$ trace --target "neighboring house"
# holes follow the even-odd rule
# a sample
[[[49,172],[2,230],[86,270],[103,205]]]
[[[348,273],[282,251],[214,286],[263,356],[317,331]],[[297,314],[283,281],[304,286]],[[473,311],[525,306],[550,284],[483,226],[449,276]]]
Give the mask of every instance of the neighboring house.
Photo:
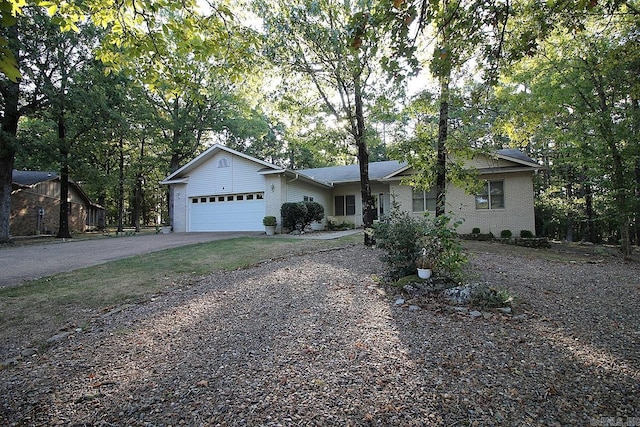
[[[177,232],[210,231],[263,231],[262,219],[266,214],[280,218],[280,208],[283,203],[309,200],[318,202],[324,206],[326,215],[336,222],[351,221],[357,228],[363,224],[358,165],[299,170],[286,169],[216,144],[166,178],[161,184],[170,186],[172,194],[173,230]],[[494,156],[480,155],[469,164],[476,168],[485,188],[479,195],[466,194],[463,190],[447,184],[447,211],[452,211],[456,217],[464,221],[457,231],[469,234],[474,227],[480,228],[481,232],[499,234],[501,230],[509,229],[516,235],[522,230],[535,231],[534,211],[533,174],[540,166],[518,150],[499,150]],[[369,163],[371,192],[375,199],[377,217],[381,218],[389,213],[392,199],[398,203],[401,209],[420,215],[427,211],[435,212],[435,196],[434,192],[415,191],[409,186],[402,184],[402,179],[414,172],[406,163],[394,161]]]
[[[54,234],[58,231],[60,215],[60,177],[54,172],[28,171],[12,170],[12,186],[10,224],[10,231],[13,236],[41,234]],[[105,222],[105,211],[103,207],[92,202],[78,184],[70,180],[67,200],[69,205],[69,232],[83,232],[91,229],[104,228]]]

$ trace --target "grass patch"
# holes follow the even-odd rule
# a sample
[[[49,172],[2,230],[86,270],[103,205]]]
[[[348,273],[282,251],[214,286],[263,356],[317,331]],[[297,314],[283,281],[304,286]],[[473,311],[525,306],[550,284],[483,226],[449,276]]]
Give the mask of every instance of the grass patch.
[[[353,244],[362,242],[362,234],[356,234],[333,240],[308,240],[296,238],[262,238],[246,237],[202,243],[145,254],[35,280],[18,286],[0,289],[0,341],[29,338],[30,342],[45,339],[66,325],[80,325],[90,317],[127,303],[136,303],[146,300],[152,295],[182,286],[217,271],[241,268],[272,258],[283,257]]]

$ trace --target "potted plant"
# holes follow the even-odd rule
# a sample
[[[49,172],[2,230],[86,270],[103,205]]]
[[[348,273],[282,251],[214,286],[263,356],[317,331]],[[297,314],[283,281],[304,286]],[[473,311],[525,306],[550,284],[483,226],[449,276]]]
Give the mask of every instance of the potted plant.
[[[434,263],[427,254],[426,248],[422,248],[422,252],[420,256],[416,262],[417,267],[418,275],[421,279],[428,279],[431,277]]]
[[[268,236],[270,236],[274,235],[276,226],[277,224],[277,220],[275,216],[265,216],[263,219],[263,224],[265,227],[265,231]]]

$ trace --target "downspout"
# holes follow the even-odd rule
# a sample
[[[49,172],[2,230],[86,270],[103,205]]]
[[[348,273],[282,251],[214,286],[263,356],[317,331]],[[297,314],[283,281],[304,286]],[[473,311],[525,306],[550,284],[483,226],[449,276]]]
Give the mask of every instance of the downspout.
[[[289,199],[288,200],[289,190],[289,184],[298,180],[299,178],[299,174],[295,172],[292,172],[295,174],[295,178],[294,178],[291,180],[287,181],[287,185],[286,190],[287,191],[286,198],[287,202]]]

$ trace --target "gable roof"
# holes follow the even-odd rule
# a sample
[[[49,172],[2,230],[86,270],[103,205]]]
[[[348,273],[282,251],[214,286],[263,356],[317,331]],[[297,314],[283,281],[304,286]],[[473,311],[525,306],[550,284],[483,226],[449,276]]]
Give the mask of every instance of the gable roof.
[[[360,180],[360,171],[358,163],[353,165],[296,170],[301,174],[303,174],[312,179],[332,183],[356,182]],[[369,163],[369,180],[380,180],[406,166],[406,162],[392,161],[385,161]]]
[[[49,181],[60,180],[60,176],[56,172],[42,171],[23,171],[14,169],[12,172],[12,183],[18,187],[27,188],[35,186],[38,184]],[[75,189],[80,196],[85,199],[88,205],[95,207],[99,209],[105,209],[102,206],[92,201],[79,184],[70,179],[68,181],[69,186]]]
[[[263,167],[256,172],[263,175],[274,174],[282,174],[314,184],[326,187],[331,187],[337,183],[359,182],[360,178],[359,164],[295,170],[283,168],[268,162],[263,161],[220,144],[215,144],[208,149],[164,179],[160,184],[169,184],[187,183],[188,173],[217,154],[222,151],[241,157]],[[512,162],[516,164],[514,168],[504,168],[506,167],[481,169],[483,173],[502,171],[541,169],[543,167],[517,149],[502,149],[493,153],[494,157]],[[394,160],[369,163],[369,180],[376,181],[395,179],[399,179],[401,173],[412,168],[406,161],[402,162]]]
[[[496,151],[496,155],[497,157],[523,164],[524,165],[540,168],[541,166],[521,151],[516,149],[501,149]]]
[[[209,148],[186,164],[175,171],[162,181],[159,184],[169,184],[186,182],[179,178],[182,178],[188,173],[220,152],[226,152],[240,157],[256,163],[262,166],[268,170],[284,171],[285,170],[271,163],[264,161],[258,159],[232,149],[220,144],[215,144]]]
[[[38,171],[23,171],[14,169],[12,172],[12,183],[22,186],[29,186],[58,178],[58,174],[56,172]]]
[[[498,172],[510,172],[518,170],[532,170],[543,169],[544,167],[540,165],[519,150],[515,149],[500,149],[492,154],[496,158],[506,160],[515,163],[516,167],[512,168],[500,167],[478,169],[478,171],[485,173]],[[383,179],[396,179],[401,178],[400,174],[412,168],[406,161],[398,170],[392,172],[384,177]]]

